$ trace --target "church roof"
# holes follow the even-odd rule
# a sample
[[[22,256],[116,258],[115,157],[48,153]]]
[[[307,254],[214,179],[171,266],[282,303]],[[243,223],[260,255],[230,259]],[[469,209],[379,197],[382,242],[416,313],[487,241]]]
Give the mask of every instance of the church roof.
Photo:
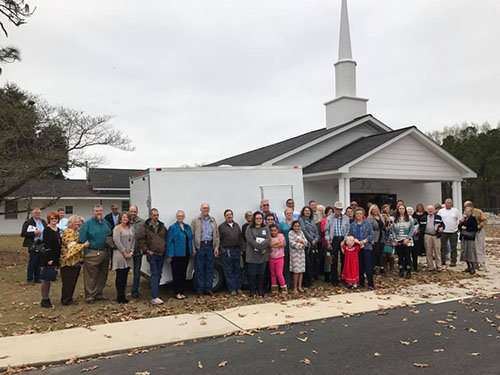
[[[360,157],[364,154],[378,147],[391,140],[395,137],[414,127],[408,127],[380,134],[363,137],[349,144],[304,168],[303,173],[308,174],[334,170],[336,170],[354,160]]]
[[[221,160],[208,165],[206,166],[218,166],[222,165],[241,166],[255,166],[260,165],[267,161],[275,158],[286,153],[317,139],[321,137],[337,131],[365,118],[368,121],[373,120],[379,122],[370,115],[369,114],[354,119],[341,125],[331,128],[322,128],[263,147]]]

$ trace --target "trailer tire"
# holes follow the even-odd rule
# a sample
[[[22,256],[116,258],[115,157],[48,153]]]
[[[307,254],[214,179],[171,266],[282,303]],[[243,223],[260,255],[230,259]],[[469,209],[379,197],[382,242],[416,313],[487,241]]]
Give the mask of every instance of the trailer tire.
[[[213,282],[212,289],[213,292],[217,292],[223,289],[224,285],[225,285],[224,274],[222,267],[216,260],[214,263],[214,268],[213,272],[214,276]],[[197,274],[193,273],[193,278],[192,280],[194,289],[197,290],[196,275]]]

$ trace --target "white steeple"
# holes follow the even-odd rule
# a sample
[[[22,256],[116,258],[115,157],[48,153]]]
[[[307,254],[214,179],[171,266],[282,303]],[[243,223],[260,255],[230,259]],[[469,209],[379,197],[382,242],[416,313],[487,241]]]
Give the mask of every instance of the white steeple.
[[[367,99],[356,97],[356,63],[352,58],[352,54],[350,32],[347,5],[347,0],[342,0],[341,9],[340,31],[339,42],[339,53],[338,60],[335,64],[335,99],[325,103],[326,111],[326,127],[329,128],[337,126],[347,122],[357,117],[367,114]]]

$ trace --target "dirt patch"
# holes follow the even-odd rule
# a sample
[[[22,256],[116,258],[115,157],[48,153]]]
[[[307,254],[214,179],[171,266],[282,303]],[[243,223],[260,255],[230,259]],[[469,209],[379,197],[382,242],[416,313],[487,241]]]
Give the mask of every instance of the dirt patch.
[[[28,255],[27,251],[18,251],[14,252],[8,251],[0,251],[0,268],[13,267],[22,267],[27,265]]]

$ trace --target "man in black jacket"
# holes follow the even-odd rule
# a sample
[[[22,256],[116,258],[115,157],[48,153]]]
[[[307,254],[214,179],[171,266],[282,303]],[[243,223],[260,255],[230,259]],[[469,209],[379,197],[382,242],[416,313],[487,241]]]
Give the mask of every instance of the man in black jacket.
[[[430,205],[427,208],[427,214],[422,217],[420,221],[420,236],[424,236],[424,245],[426,252],[427,263],[429,270],[434,270],[439,271],[441,264],[441,250],[440,237],[445,225],[440,215],[436,215],[434,206]]]
[[[110,213],[106,215],[104,219],[110,224],[112,229],[118,224],[118,222],[120,214],[118,210],[118,206],[114,204],[111,207],[111,211]]]
[[[22,227],[21,236],[24,237],[23,243],[23,247],[27,247],[29,251],[29,260],[27,268],[27,283],[40,283],[40,277],[39,254],[31,249],[34,242],[43,240],[43,230],[47,225],[45,220],[41,219],[41,210],[35,207],[32,211],[32,217],[25,221]]]

